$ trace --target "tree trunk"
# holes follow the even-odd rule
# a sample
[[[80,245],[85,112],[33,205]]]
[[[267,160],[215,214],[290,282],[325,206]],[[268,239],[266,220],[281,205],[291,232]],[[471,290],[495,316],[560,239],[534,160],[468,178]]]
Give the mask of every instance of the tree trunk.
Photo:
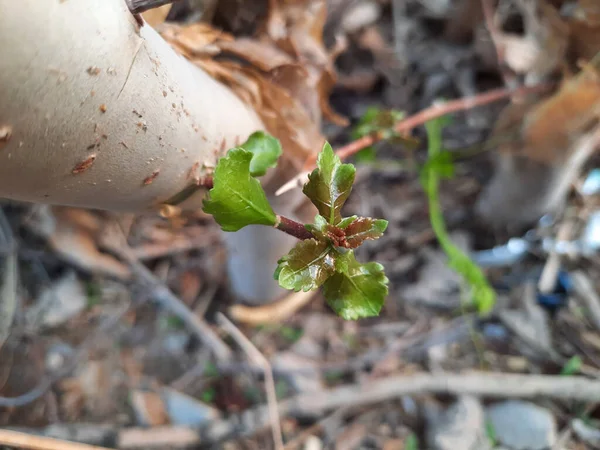
[[[0,197],[23,201],[118,211],[141,211],[154,208],[177,195],[213,166],[225,150],[245,140],[249,134],[264,127],[257,115],[227,88],[181,57],[148,25],[139,25],[123,0],[0,0]],[[280,293],[271,275],[276,261],[292,244],[287,238],[278,239],[276,231],[248,229],[226,236],[233,256],[229,268],[247,267],[246,271],[232,276],[234,290],[246,298],[268,300]],[[200,191],[180,205],[189,208],[199,207],[203,195]]]

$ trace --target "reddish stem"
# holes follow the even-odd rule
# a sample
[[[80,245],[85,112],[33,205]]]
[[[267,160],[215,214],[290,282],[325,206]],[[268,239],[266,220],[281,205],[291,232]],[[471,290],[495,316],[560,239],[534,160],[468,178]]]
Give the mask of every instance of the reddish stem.
[[[483,93],[476,96],[452,100],[440,105],[434,105],[421,111],[414,115],[400,121],[394,126],[394,130],[399,133],[405,133],[411,130],[417,126],[421,125],[432,119],[451,113],[465,110],[480,106],[501,100],[511,96],[521,96],[525,94],[544,92],[553,86],[549,84],[541,84],[534,86],[527,86],[516,89],[500,88]],[[363,149],[372,145],[384,139],[386,134],[379,132],[371,135],[365,136],[337,149],[335,154],[343,160]],[[304,170],[310,170],[315,167],[317,154],[310,157],[305,163]]]
[[[283,216],[278,215],[275,227],[276,228],[298,239],[303,240],[314,238],[314,236],[307,230],[303,224],[290,219]]]

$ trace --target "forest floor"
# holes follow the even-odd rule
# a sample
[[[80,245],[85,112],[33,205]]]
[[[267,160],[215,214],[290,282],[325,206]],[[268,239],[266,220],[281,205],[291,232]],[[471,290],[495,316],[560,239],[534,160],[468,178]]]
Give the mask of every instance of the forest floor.
[[[554,239],[585,243],[586,232],[599,235],[598,196],[585,194],[586,170],[574,184],[580,187],[560,216],[543,220],[529,229],[508,232],[480,224],[473,215],[474,202],[492,171],[490,151],[456,164],[456,176],[444,181],[440,199],[452,240],[481,263],[498,296],[492,313],[481,318],[469,304],[469,293],[439,247],[429,219],[427,199],[413,164],[426,161],[426,146],[408,150],[390,140],[347,160],[357,165],[357,180],[345,213],[388,219],[386,235],[361,247],[357,259],[383,263],[391,288],[380,317],[346,322],[331,311],[319,295],[293,294],[273,305],[239,308],[229,289],[226,270],[227,255],[217,223],[201,211],[170,219],[153,214],[129,215],[7,202],[0,203],[0,307],[0,447],[8,429],[112,448],[189,448],[276,449],[273,434],[282,434],[286,449],[528,449],[535,450],[600,448],[600,296],[600,267],[597,252],[562,255],[551,249]],[[421,1],[332,0],[323,40],[333,42],[333,29],[347,36],[346,48],[337,58],[338,81],[330,100],[335,111],[351,120],[351,126],[324,125],[324,133],[335,148],[354,140],[353,130],[369,108],[394,109],[411,116],[439,99],[465,99],[504,85],[492,42],[485,32],[481,10],[471,2]],[[507,100],[454,114],[444,133],[444,145],[455,150],[483,144]],[[230,1],[213,15],[213,23],[235,34],[244,31],[251,20],[239,2]],[[125,233],[133,258],[124,259],[114,229]],[[524,235],[528,238],[496,252],[482,252]],[[281,304],[303,303],[298,311],[286,312]],[[425,129],[415,128],[412,136],[425,143]],[[180,6],[170,17],[191,17]],[[518,247],[527,242],[531,247],[521,255]],[[262,317],[277,319],[260,324]]]

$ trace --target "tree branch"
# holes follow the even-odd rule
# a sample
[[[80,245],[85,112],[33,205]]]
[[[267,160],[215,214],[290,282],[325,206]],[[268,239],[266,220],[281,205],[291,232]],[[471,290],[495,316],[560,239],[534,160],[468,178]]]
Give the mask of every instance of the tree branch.
[[[538,93],[546,91],[553,85],[549,84],[541,84],[534,86],[527,86],[516,89],[502,88],[493,90],[471,97],[462,98],[431,106],[410,117],[400,121],[394,126],[394,130],[399,133],[405,133],[430,120],[451,113],[465,110],[491,103],[513,96],[520,96],[531,93]],[[386,132],[377,132],[353,141],[348,144],[337,149],[335,153],[343,160],[372,145],[386,138]],[[308,180],[308,175],[315,166],[317,155],[316,153],[306,159],[302,172],[281,186],[276,192],[277,196],[295,188],[304,185]]]

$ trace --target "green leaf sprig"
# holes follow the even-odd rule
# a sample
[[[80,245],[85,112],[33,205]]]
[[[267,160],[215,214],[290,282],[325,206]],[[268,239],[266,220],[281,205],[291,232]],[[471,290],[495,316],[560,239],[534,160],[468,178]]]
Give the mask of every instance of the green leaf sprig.
[[[405,118],[405,113],[394,109],[386,110],[376,107],[369,107],[354,127],[351,134],[352,138],[356,140],[366,136],[373,135],[377,136],[377,140],[389,140],[413,151],[418,145],[418,141],[403,136],[393,128],[396,124]],[[376,159],[376,154],[373,146],[369,146],[356,153],[355,157],[357,162],[362,163],[373,163]]]
[[[264,174],[268,168],[275,166],[277,159],[281,154],[281,147],[278,141],[265,133],[254,133],[246,143],[230,150],[218,163],[213,176],[213,186],[204,202],[204,211],[212,215],[224,231],[236,231],[248,225],[261,225],[272,226],[295,236],[301,239],[291,251],[280,259],[274,277],[283,288],[298,291],[308,291],[322,287],[325,298],[332,309],[344,319],[351,320],[378,315],[388,293],[388,281],[382,265],[374,262],[362,264],[355,259],[354,250],[367,240],[374,240],[382,236],[388,225],[386,220],[354,216],[344,218],[341,213],[342,207],[350,195],[355,178],[356,170],[352,164],[343,164],[327,142],[318,157],[317,167],[310,175],[303,192],[319,210],[313,224],[302,225],[276,214],[269,204],[265,193],[256,177]]]

